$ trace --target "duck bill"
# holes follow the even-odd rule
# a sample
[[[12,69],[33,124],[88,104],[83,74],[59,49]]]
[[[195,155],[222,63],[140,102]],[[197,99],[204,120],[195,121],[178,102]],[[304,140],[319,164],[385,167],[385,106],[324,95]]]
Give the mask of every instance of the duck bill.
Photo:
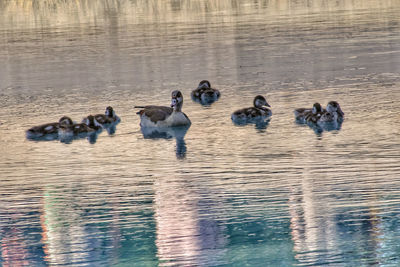
[[[270,107],[272,107],[267,103],[266,102],[265,106]]]
[[[171,108],[175,108],[177,104],[177,99],[173,98],[171,101],[171,106],[170,104]]]
[[[340,107],[337,109],[337,112],[342,116],[344,116],[344,112],[342,111]]]

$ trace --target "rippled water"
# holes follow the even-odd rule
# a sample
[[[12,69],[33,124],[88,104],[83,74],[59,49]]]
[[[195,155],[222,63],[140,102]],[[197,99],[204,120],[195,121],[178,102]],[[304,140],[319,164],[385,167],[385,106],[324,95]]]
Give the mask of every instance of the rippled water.
[[[151,1],[66,1],[2,0],[0,5],[0,263],[4,266],[72,265],[77,266],[153,266],[157,265],[200,266],[320,266],[396,266],[400,264],[400,15],[400,1],[191,1],[187,0]],[[102,113],[109,104],[122,119],[113,135],[103,131],[91,144],[85,137],[66,143],[58,141],[33,141],[25,139],[25,130],[35,125],[56,121],[65,114],[78,121],[90,113]],[[159,134],[141,132],[134,105],[152,104],[169,105],[171,90],[182,90],[184,97],[183,111],[191,118],[192,125],[188,131],[174,130]],[[310,106],[317,101],[324,105],[337,99],[346,115],[340,130],[321,132],[294,122],[293,108]],[[265,95],[274,112],[269,124],[259,127],[252,125],[234,126],[229,115],[238,108],[250,106],[256,94]],[[207,79],[222,92],[221,99],[208,107],[190,100],[190,93],[202,79]]]

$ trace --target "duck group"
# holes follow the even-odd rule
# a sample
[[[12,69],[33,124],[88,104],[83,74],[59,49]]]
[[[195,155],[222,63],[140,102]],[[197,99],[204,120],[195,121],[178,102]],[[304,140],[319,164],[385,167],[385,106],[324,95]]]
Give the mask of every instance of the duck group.
[[[60,136],[78,136],[84,134],[89,134],[103,129],[107,129],[120,122],[120,119],[115,113],[114,109],[108,105],[104,114],[90,115],[84,118],[81,123],[74,123],[71,118],[64,116],[57,122],[49,123],[33,127],[26,131],[27,138],[38,138],[49,135]],[[137,113],[140,118],[140,126],[143,128],[153,128],[190,127],[191,122],[188,116],[182,111],[183,103],[183,96],[182,92],[178,90],[174,90],[171,94],[171,101],[170,106],[144,105],[134,107],[140,109]],[[322,127],[327,124],[336,123],[341,123],[344,118],[344,114],[338,102],[330,100],[325,109],[318,103],[314,103],[312,108],[298,108],[294,110],[295,120],[299,123]],[[271,107],[264,96],[258,94],[253,101],[253,106],[238,109],[231,114],[231,120],[236,124],[258,123],[268,121],[272,115]],[[205,105],[209,105],[218,100],[221,96],[220,91],[211,87],[209,80],[202,80],[197,87],[191,93],[192,100]]]
[[[66,116],[61,117],[58,122],[48,123],[37,126],[31,128],[26,131],[26,136],[28,139],[41,140],[39,139],[52,140],[56,139],[65,140],[69,140],[73,138],[82,137],[97,133],[98,133],[103,129],[109,129],[113,127],[120,122],[120,118],[116,115],[112,107],[108,106],[106,109],[105,114],[88,115],[82,119],[81,123],[74,122],[70,117]]]
[[[341,108],[338,102],[334,101],[330,101],[327,105],[325,110],[320,103],[314,103],[312,108],[299,108],[294,110],[294,113],[296,121],[301,124],[307,124],[312,127],[316,128],[320,130],[325,129],[339,129],[342,122],[344,118],[344,113]]]

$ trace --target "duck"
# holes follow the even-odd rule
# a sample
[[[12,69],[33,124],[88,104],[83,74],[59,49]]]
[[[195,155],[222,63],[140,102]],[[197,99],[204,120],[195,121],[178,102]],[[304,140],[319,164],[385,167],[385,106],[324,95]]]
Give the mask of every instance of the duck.
[[[344,114],[340,107],[339,103],[335,101],[330,101],[327,105],[326,109],[324,110],[316,121],[312,121],[315,123],[320,123],[318,124],[337,122],[342,122],[344,118]]]
[[[316,104],[315,102],[312,108],[299,108],[294,110],[294,113],[296,121],[303,123],[307,122],[306,121],[306,117],[312,114],[318,110],[324,111],[321,105],[317,102]]]
[[[313,108],[309,111],[305,111],[303,114],[303,115],[304,118],[301,119],[308,123],[317,123],[318,121],[324,113],[325,111],[319,103],[318,102],[313,104]]]
[[[219,99],[220,95],[220,91],[216,89],[212,88],[210,82],[207,80],[201,80],[197,88],[191,92],[191,96],[193,100],[204,104],[210,104]]]
[[[182,112],[183,100],[183,94],[178,90],[176,90],[171,93],[171,107],[161,106],[155,106],[151,105],[147,106],[135,106],[135,108],[141,108],[143,109],[136,113],[140,116],[140,127],[165,127],[186,126],[190,126],[191,122],[187,115]]]
[[[59,122],[49,123],[37,126],[35,126],[27,130],[26,133],[27,138],[39,138],[48,135],[57,135],[61,124],[64,125],[69,126],[73,125],[73,122],[71,118],[67,116],[64,116],[59,119]]]
[[[59,136],[69,136],[78,135],[96,132],[96,130],[90,127],[85,123],[80,123],[68,124],[63,122],[59,124],[59,128],[58,132]]]
[[[94,115],[94,117],[99,124],[104,127],[105,125],[115,123],[120,121],[120,119],[115,113],[114,109],[110,106],[108,106],[105,111],[105,114],[98,114]]]
[[[231,117],[232,121],[240,123],[241,122],[248,122],[264,120],[272,115],[272,111],[268,108],[266,107],[271,107],[263,96],[259,95],[258,95],[254,98],[253,105],[255,106],[246,108],[240,109],[232,113]]]
[[[96,131],[101,130],[103,125],[98,122],[95,116],[91,115],[87,116],[88,117],[83,118],[81,123],[85,124]]]
[[[344,113],[341,108],[338,102],[334,101],[331,101],[327,104],[326,111],[331,114],[331,118],[333,115],[333,120],[339,121],[343,121],[344,117]],[[330,117],[328,116],[325,117],[321,117],[321,120],[325,120]]]

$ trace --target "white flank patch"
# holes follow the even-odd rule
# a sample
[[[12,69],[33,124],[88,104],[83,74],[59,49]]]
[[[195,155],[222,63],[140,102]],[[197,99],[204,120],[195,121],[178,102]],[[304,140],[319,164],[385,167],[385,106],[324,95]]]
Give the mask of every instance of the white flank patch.
[[[143,115],[141,117],[140,127],[168,127],[183,126],[191,124],[190,120],[181,112],[174,112],[164,120],[156,122],[158,123],[153,123],[147,116]]]
[[[100,127],[102,127],[102,123],[101,125],[96,119],[95,117],[94,119],[94,125]]]

